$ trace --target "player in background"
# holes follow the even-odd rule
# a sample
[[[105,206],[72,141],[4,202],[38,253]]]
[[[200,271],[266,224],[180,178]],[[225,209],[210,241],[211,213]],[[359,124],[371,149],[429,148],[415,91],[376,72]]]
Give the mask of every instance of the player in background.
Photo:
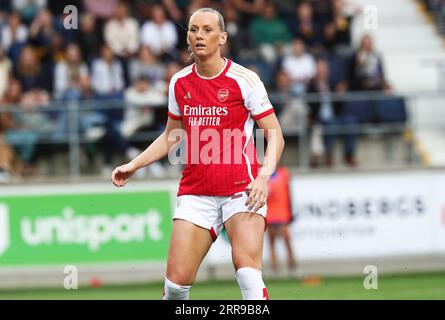
[[[276,246],[276,241],[280,236],[283,240],[286,248],[287,256],[287,266],[290,273],[294,272],[297,264],[294,257],[293,248],[290,235],[289,226],[292,220],[290,185],[290,175],[288,170],[285,166],[280,166],[272,175],[269,181],[268,197],[267,204],[268,209],[267,222],[267,231],[269,240],[271,268],[276,276],[278,273],[278,262]]]
[[[190,17],[187,35],[187,42],[196,62],[173,75],[169,87],[168,119],[165,131],[143,152],[130,162],[116,168],[112,174],[112,182],[119,187],[124,186],[135,171],[168,155],[169,151],[178,144],[178,139],[171,139],[171,134],[182,129],[186,132],[181,139],[187,141],[187,159],[178,191],[169,249],[163,299],[189,299],[189,292],[201,263],[220,231],[225,227],[232,246],[232,260],[243,299],[256,300],[268,299],[268,294],[262,278],[262,257],[267,207],[267,183],[281,156],[284,146],[284,141],[281,130],[263,83],[255,73],[221,56],[221,48],[227,41],[223,17],[215,9],[201,8]],[[252,135],[255,120],[268,142],[262,166],[257,163]],[[211,161],[205,161],[201,158],[208,139],[201,136],[210,133],[220,143],[219,148],[211,150],[208,156]],[[226,136],[227,129],[240,133],[234,137]],[[229,151],[229,162],[222,161]],[[242,139],[242,144],[232,142],[238,138]]]

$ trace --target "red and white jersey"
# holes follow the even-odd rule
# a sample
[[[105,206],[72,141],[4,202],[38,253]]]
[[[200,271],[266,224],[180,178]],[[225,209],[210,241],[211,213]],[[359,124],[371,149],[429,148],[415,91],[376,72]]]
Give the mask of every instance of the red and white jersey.
[[[169,87],[168,113],[171,118],[177,120],[182,120],[187,133],[186,162],[179,188],[178,195],[186,195],[229,196],[244,190],[250,182],[256,178],[258,171],[258,166],[253,138],[254,121],[273,113],[273,108],[270,102],[264,85],[256,73],[227,59],[225,65],[220,74],[209,78],[197,74],[195,63],[176,73],[172,78]]]

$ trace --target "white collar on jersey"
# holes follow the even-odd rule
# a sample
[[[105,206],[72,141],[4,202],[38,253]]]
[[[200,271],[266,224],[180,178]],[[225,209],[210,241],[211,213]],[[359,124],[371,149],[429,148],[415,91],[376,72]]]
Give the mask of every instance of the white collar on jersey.
[[[225,63],[223,67],[220,72],[216,75],[211,77],[205,77],[199,74],[196,67],[196,62],[194,65],[194,69],[197,75],[201,78],[206,80],[210,80],[216,78],[222,74],[222,73],[225,69],[227,65],[228,61],[228,59],[224,57],[223,58],[225,61]]]

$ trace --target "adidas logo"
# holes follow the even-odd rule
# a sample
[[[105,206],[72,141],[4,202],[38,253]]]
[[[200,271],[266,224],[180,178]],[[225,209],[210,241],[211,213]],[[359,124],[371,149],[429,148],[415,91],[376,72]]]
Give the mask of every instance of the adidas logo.
[[[184,99],[191,99],[191,95],[189,91],[188,91],[184,97]]]

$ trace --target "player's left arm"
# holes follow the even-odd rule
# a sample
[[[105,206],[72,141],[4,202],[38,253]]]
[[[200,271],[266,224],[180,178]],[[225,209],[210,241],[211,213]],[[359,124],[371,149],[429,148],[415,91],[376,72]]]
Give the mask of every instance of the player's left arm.
[[[268,183],[269,178],[276,169],[277,165],[281,158],[285,143],[280,125],[274,112],[268,115],[256,120],[258,127],[264,131],[264,135],[267,141],[267,147],[265,153],[263,164],[256,179],[249,184],[247,188],[249,192],[249,196],[246,204],[250,209],[255,208],[255,212],[266,204],[267,199]]]

